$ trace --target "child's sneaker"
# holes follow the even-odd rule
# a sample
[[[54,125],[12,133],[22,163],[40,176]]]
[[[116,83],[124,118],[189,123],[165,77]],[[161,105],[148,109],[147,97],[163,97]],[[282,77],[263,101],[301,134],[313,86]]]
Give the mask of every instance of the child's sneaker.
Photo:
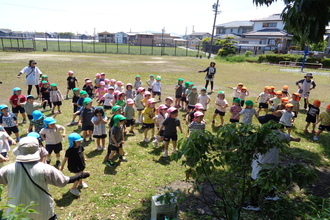
[[[88,142],[87,139],[86,140],[84,137],[83,142],[87,143],[85,142]]]
[[[169,157],[168,156],[168,152],[166,151],[164,151],[164,153],[162,157],[165,158]]]
[[[97,146],[97,150],[100,151],[102,150],[102,147],[101,146]]]
[[[74,125],[75,123],[76,122],[72,120],[70,123],[70,125]]]
[[[149,139],[145,138],[144,137],[144,142],[149,142]]]
[[[21,122],[24,124],[26,124],[26,120],[25,119]]]
[[[267,201],[278,201],[280,198],[276,195],[274,196],[266,196],[265,199]]]
[[[16,142],[19,142],[21,138],[19,136],[17,139],[16,137]]]
[[[156,138],[153,142],[154,146],[157,147],[158,147],[158,142]]]
[[[315,136],[314,135],[313,140],[318,141],[319,139],[319,137]]]
[[[125,157],[121,156],[120,158],[119,156],[120,161],[124,162],[128,162],[128,161]]]
[[[305,134],[309,134],[309,131],[305,129],[304,132]]]
[[[107,160],[105,163],[106,165],[110,167],[114,167],[115,165],[113,161],[111,160]]]
[[[105,146],[103,146],[102,145],[101,150],[105,150]]]
[[[44,107],[41,111],[41,112],[45,112],[46,110]]]
[[[76,196],[80,196],[80,191],[76,188],[71,188],[70,191],[70,193]]]
[[[88,185],[84,182],[82,182],[78,185],[85,189],[86,188],[88,188]]]
[[[57,159],[55,166],[55,167],[59,168],[61,166],[61,162],[58,160]]]
[[[318,133],[314,130],[312,130],[312,133]]]
[[[66,99],[69,99],[68,95],[66,95]]]
[[[247,203],[245,204],[241,207],[245,210],[256,211],[260,211],[260,207],[257,205],[252,205],[251,203]]]

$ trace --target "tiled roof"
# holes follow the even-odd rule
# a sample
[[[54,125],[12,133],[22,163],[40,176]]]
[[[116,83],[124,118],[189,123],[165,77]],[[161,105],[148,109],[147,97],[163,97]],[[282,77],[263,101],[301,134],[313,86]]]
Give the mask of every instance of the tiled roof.
[[[249,21],[232,21],[234,22],[229,22],[221,24],[216,25],[216,27],[232,28],[239,27],[253,27],[253,22]]]
[[[281,14],[274,14],[270,16],[269,17],[257,19],[251,20],[252,22],[265,21],[282,21]]]

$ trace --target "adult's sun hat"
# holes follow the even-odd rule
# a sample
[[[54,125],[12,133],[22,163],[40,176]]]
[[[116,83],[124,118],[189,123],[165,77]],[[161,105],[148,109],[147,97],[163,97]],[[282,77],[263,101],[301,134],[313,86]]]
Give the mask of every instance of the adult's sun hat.
[[[16,161],[19,162],[29,162],[38,161],[40,160],[39,141],[34,137],[23,137],[19,142],[17,147],[15,149],[14,147],[13,153],[16,157]]]
[[[44,115],[41,111],[37,110],[34,110],[32,113],[33,120],[37,120],[41,119]]]
[[[252,100],[246,100],[245,103],[247,105],[252,105],[253,107],[254,104]]]
[[[69,147],[67,148],[72,148],[74,146],[74,142],[77,141],[83,141],[83,139],[78,133],[74,132],[68,135]]]

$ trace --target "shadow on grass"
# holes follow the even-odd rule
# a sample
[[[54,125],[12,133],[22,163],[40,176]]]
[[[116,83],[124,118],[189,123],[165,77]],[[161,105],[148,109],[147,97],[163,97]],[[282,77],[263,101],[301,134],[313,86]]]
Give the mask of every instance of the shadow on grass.
[[[95,149],[96,150],[91,151],[87,154],[86,155],[87,158],[93,158],[93,157],[101,155],[103,152],[103,151]]]
[[[220,127],[216,126],[213,124],[211,125],[212,131],[213,132],[219,132],[217,131],[221,128]]]
[[[147,148],[149,147],[149,143],[151,142],[140,141],[139,143],[138,141],[138,145],[142,147]]]
[[[130,219],[137,220],[141,220],[150,219],[151,207],[151,198],[144,198],[146,199],[141,199],[141,206],[135,209],[133,209],[128,213],[128,217],[130,217]]]
[[[170,157],[164,157],[160,156],[158,160],[153,159],[154,162],[157,163],[158,163],[165,166],[169,165],[171,161]]]
[[[111,166],[103,165],[105,166],[104,169],[104,174],[111,175],[115,175],[117,174],[116,167],[120,165],[120,161],[119,163],[115,163],[115,166],[113,167],[109,167]]]
[[[149,153],[153,155],[160,155],[163,151],[164,147],[162,146],[158,146],[160,147],[154,148],[149,152]]]
[[[66,207],[71,205],[74,200],[78,198],[78,196],[74,196],[74,195],[69,192],[71,191],[68,191],[64,194],[63,194],[61,199],[54,199],[55,202],[57,206],[62,207]]]

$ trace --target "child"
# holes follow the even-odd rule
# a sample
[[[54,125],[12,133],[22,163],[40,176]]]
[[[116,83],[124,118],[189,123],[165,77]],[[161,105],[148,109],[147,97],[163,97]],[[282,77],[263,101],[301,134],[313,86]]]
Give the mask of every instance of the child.
[[[178,110],[174,107],[172,107],[167,110],[168,116],[163,122],[160,128],[158,133],[160,134],[160,131],[164,128],[165,128],[164,133],[164,142],[165,140],[164,147],[164,152],[163,157],[168,157],[168,148],[170,140],[172,140],[173,150],[173,152],[176,152],[178,150],[176,149],[178,136],[177,135],[177,131],[176,127],[179,127],[180,132],[183,133],[182,130],[180,123],[180,120],[177,118],[178,114]]]
[[[197,99],[197,102],[202,104],[205,112],[207,109],[207,107],[210,102],[210,97],[206,92],[206,88],[203,87],[201,90],[201,92]]]
[[[187,136],[189,136],[189,132],[196,131],[205,130],[205,123],[203,119],[204,115],[202,112],[195,112],[194,115],[194,120],[189,124],[187,132]]]
[[[275,87],[273,86],[268,87],[270,88],[268,92],[270,98],[271,98],[275,97],[276,93],[274,90],[275,90]]]
[[[24,107],[27,114],[27,116],[30,122],[28,129],[28,132],[32,132],[32,127],[31,120],[33,119],[32,112],[36,110],[37,110],[42,107],[42,104],[35,102],[34,103],[35,99],[33,95],[28,95],[27,97],[27,101],[24,103],[20,103],[22,107],[23,106]],[[45,102],[47,102],[47,100],[42,101]]]
[[[146,90],[142,87],[138,88],[138,91],[136,97],[134,99],[135,105],[137,109],[138,113],[138,119],[137,123],[140,124],[141,124],[143,118],[142,117],[142,112],[144,108],[143,103],[142,105],[142,101],[145,91]]]
[[[291,96],[288,90],[290,88],[286,85],[285,84],[282,88],[282,93],[284,98],[290,98]]]
[[[200,103],[196,103],[195,108],[187,114],[185,119],[186,123],[186,125],[189,125],[194,119],[194,113],[199,112],[203,112],[204,110],[204,108],[202,104]]]
[[[259,95],[256,100],[256,102],[257,104],[260,97],[259,106],[257,113],[259,116],[259,114],[262,108],[263,110],[264,108],[266,115],[268,112],[268,102],[270,98],[269,91],[270,93],[270,88],[270,87],[268,86],[264,87],[264,91],[261,93]]]
[[[135,91],[131,90],[133,89],[133,87],[131,83],[127,83],[126,88],[125,94],[126,98],[127,99],[134,99],[135,95]],[[137,88],[136,91],[138,90]]]
[[[291,129],[293,125],[293,116],[294,118],[293,108],[294,106],[290,103],[289,103],[285,105],[286,110],[280,110],[281,113],[282,111],[282,115],[280,119],[280,124],[282,124],[283,128],[286,127],[288,131],[288,135],[289,134],[291,133]]]
[[[299,112],[300,102],[299,104],[300,100],[300,96],[299,93],[294,93],[293,92],[292,97],[289,101],[289,104],[290,102],[293,106],[293,111],[295,115],[294,114],[294,118],[297,118],[297,116]]]
[[[153,139],[155,138],[154,134],[155,130],[155,125],[153,119],[155,116],[156,109],[155,108],[155,103],[156,103],[155,99],[152,98],[147,101],[147,105],[142,112],[143,116],[143,128],[145,129],[144,132],[144,142],[149,142],[149,139],[147,138],[147,134],[150,129],[151,129],[152,135],[151,134],[151,139]]]
[[[78,126],[80,126],[82,127],[84,142],[87,142],[87,133],[89,137],[89,141],[93,141],[92,135],[93,133],[94,128],[94,124],[92,123],[92,119],[94,116],[95,109],[92,105],[92,99],[90,98],[85,98],[83,102],[83,104],[84,108],[81,111],[79,119]]]
[[[223,126],[224,124],[224,118],[226,110],[227,107],[229,106],[227,100],[225,98],[225,92],[223,91],[219,91],[217,97],[216,102],[215,100],[216,109],[213,116],[212,123],[213,124],[215,124],[215,119],[218,114],[220,117],[220,121],[221,123],[219,127]]]
[[[152,90],[152,86],[154,82],[156,82],[154,78],[154,75],[152,74],[149,75],[149,79],[150,80],[146,81],[146,83],[148,86],[148,91],[151,92]]]
[[[119,93],[118,94],[118,98],[115,104],[116,105],[120,106],[122,109],[123,112],[125,105],[126,107],[125,94],[126,93],[121,92]]]
[[[167,97],[165,100],[165,104],[167,108],[170,108],[172,106],[173,102],[173,98],[171,97]]]
[[[97,102],[100,104],[98,105],[103,105],[104,103],[104,96],[108,91],[109,90],[105,88],[105,82],[103,81],[101,81],[99,85],[101,85],[96,89],[95,90],[95,97],[97,97]]]
[[[180,102],[182,97],[183,89],[183,83],[184,79],[180,78],[178,79],[178,83],[175,87],[175,106],[176,108],[180,108],[181,106],[180,107]]]
[[[94,80],[94,89],[96,89],[100,87],[101,78],[101,74],[100,73],[96,73]]]
[[[43,85],[42,81],[43,82],[44,80],[48,86],[49,87],[50,87],[49,78],[48,80],[48,75],[42,75],[41,77],[41,81],[39,84],[40,89]]]
[[[320,123],[319,128],[318,126],[318,131],[312,139],[316,141],[319,140],[319,136],[324,130],[329,131],[330,131],[330,105],[329,103],[326,107],[326,111],[320,114],[319,118],[316,123],[316,124]]]
[[[43,122],[46,117],[41,111],[37,110],[36,110],[32,112],[32,115],[33,119],[31,121],[32,126],[34,126],[34,128],[35,132],[39,133],[42,128],[44,127],[44,122]]]
[[[134,106],[133,108],[134,103],[133,99],[127,99],[127,104],[124,108],[124,117],[126,117],[126,127],[130,127],[130,129],[129,133],[133,135],[135,135],[134,131],[135,121],[135,111]]]
[[[182,106],[181,110],[186,110],[187,108],[187,102],[185,101],[187,101],[186,97],[188,92],[189,93],[190,92],[189,87],[192,83],[190,82],[185,82],[184,85],[182,92],[181,105]],[[189,89],[189,92],[188,91]]]
[[[227,87],[234,90],[233,101],[238,98],[239,98],[241,91],[241,90],[243,87],[243,83],[238,83],[237,87]]]
[[[313,76],[312,73],[306,73],[306,75],[304,77],[305,79],[300,80],[296,82],[296,84],[298,87],[298,92],[301,98],[304,98],[304,108],[306,111],[307,107],[307,104],[308,98],[310,94],[310,90],[315,89],[316,85],[314,81],[313,79],[312,81]]]
[[[141,79],[140,75],[136,75],[134,85],[134,89],[137,91],[139,87],[141,87],[143,83]]]
[[[211,82],[211,91],[214,92],[213,87],[214,76],[216,73],[215,62],[210,62],[210,66],[205,69],[206,70],[198,71],[199,73],[204,72],[206,72],[205,80],[206,80],[205,88],[207,89],[209,82]]]
[[[127,160],[124,156],[123,146],[124,142],[124,136],[123,127],[125,123],[125,117],[119,114],[113,117],[114,124],[112,128],[111,129],[111,135],[110,142],[108,146],[108,151],[110,151],[109,159],[106,162],[107,166],[114,167],[115,165],[113,159],[113,155],[114,157],[115,153],[119,154],[119,157],[120,161],[127,162]]]
[[[123,82],[119,81],[117,81],[116,84],[115,90],[119,91],[120,92],[124,92]]]
[[[103,99],[104,97],[104,110],[106,113],[106,111],[111,109],[114,104],[114,89],[113,87],[109,87],[108,90],[108,91],[105,95],[104,93]]]
[[[308,128],[310,124],[311,122],[312,124],[312,133],[316,133],[315,129],[316,125],[316,121],[318,120],[320,110],[319,108],[321,104],[322,103],[318,100],[314,100],[313,104],[308,103],[308,109],[307,113],[306,120],[305,120],[307,123],[305,127],[304,133],[309,133]]]
[[[285,108],[285,106],[289,101],[289,99],[287,98],[282,98],[281,101],[281,103],[276,106],[275,111],[282,110],[286,109]]]
[[[245,97],[250,95],[249,94],[249,93],[246,87],[242,87],[240,94],[239,92],[239,97],[238,97],[241,101],[240,106],[243,107],[245,102]]]
[[[87,80],[86,79],[85,84],[82,89],[87,92],[88,96],[91,98],[95,97],[94,96],[93,92],[94,90],[92,83],[92,82],[91,80]]]
[[[109,87],[111,87],[115,89],[116,85],[116,80],[114,79],[110,79],[110,83]]]
[[[78,103],[77,103],[80,97],[80,89],[78,88],[74,88],[72,89],[73,93],[72,101],[73,109],[73,113],[77,112],[79,108],[79,107]]]
[[[257,119],[258,117],[256,110],[253,107],[254,104],[253,101],[249,100],[246,100],[245,103],[246,107],[240,111],[238,115],[236,116],[241,115],[243,115],[242,123],[247,124],[252,124],[252,122],[253,114]]]
[[[40,99],[43,101],[47,100],[47,102],[43,102],[43,107],[42,111],[46,111],[46,106],[48,103],[49,108],[52,109],[52,104],[50,100],[50,86],[48,82],[46,81],[42,81],[42,86],[40,90]]]
[[[62,149],[62,141],[64,136],[65,138],[65,131],[66,133],[65,127],[56,124],[56,120],[54,118],[50,117],[46,117],[43,122],[44,122],[44,128],[40,130],[40,135],[43,140],[46,141],[46,149],[48,153],[46,161],[49,165],[51,161],[51,155],[54,150],[56,157],[56,162],[55,167],[59,168],[61,164],[60,159],[60,153]],[[63,132],[62,134],[60,133]]]
[[[195,86],[193,86],[190,93],[187,94],[188,106],[188,111],[187,111],[188,113],[193,109],[195,108],[195,104],[197,103],[198,98],[197,87]]]
[[[66,99],[69,99],[68,95],[69,91],[75,88],[76,88],[76,82],[78,87],[79,86],[77,78],[74,75],[73,77],[74,73],[74,72],[70,70],[69,72],[68,70],[67,84],[67,88]]]
[[[54,111],[57,105],[58,111],[58,113],[62,114],[61,113],[60,107],[62,104],[62,100],[64,100],[62,95],[60,91],[57,87],[57,84],[53,83],[51,85],[50,97],[50,101],[52,104],[53,105],[51,113],[54,114]]]
[[[75,118],[78,116],[80,116],[81,111],[83,108],[83,102],[86,97],[87,99],[88,93],[84,90],[80,91],[79,94],[80,98],[79,96],[77,103],[76,101],[77,111],[73,113],[73,117],[71,122],[70,125],[74,125],[75,123]]]
[[[10,149],[9,144],[10,143],[14,145],[16,145],[16,144],[15,140],[10,137],[5,130],[3,126],[0,126],[0,168],[3,167],[4,163],[4,162],[9,161],[9,159],[7,155],[7,153]]]
[[[271,109],[270,107],[271,112],[274,112],[276,107],[281,103],[282,95],[282,91],[277,91],[275,95],[275,97],[269,99],[269,101],[271,104]]]
[[[142,98],[141,102],[143,106],[144,109],[147,105],[147,101],[151,98],[151,93],[149,91],[145,91],[143,96],[143,100]]]
[[[86,166],[85,161],[86,161],[84,153],[84,148],[81,144],[83,139],[82,138],[78,133],[72,133],[68,135],[69,144],[68,148],[65,153],[65,156],[62,162],[62,165],[60,169],[62,172],[67,161],[68,163],[68,170],[76,175],[77,175],[83,172]],[[87,188],[88,186],[87,184],[82,181],[82,178],[81,180],[75,181],[70,191],[73,195],[78,196],[80,195],[80,192],[77,187],[79,183],[82,188]]]
[[[15,115],[17,119],[18,115],[18,113],[22,113],[21,114],[23,118],[23,122],[21,123],[26,123],[26,116],[24,107],[22,107],[20,103],[24,103],[26,101],[26,97],[25,96],[21,94],[21,89],[19,87],[15,87],[13,90],[13,94],[10,98],[9,103],[10,103],[12,107],[12,111]]]
[[[237,99],[234,99],[232,107],[230,109],[231,116],[230,118],[230,122],[233,123],[239,123],[239,116],[241,115],[237,114],[242,111],[242,109],[240,105],[241,100],[239,98],[235,98]]]
[[[162,91],[161,82],[161,77],[159,76],[156,77],[156,83],[155,81],[152,85],[152,98],[155,98],[156,94],[157,96],[158,94],[159,102],[161,102],[161,89]]]
[[[2,113],[0,116],[0,125],[2,125],[7,133],[10,135],[13,133],[14,133],[16,137],[16,141],[19,142],[20,138],[19,135],[19,131],[18,127],[17,118],[13,113],[9,112],[9,109],[7,105],[2,105],[0,106],[0,110]]]
[[[157,147],[158,147],[159,143],[163,141],[164,137],[164,128],[161,130],[159,130],[163,122],[167,117],[167,111],[168,107],[166,105],[162,104],[157,108],[157,112],[158,114],[153,119],[158,131],[156,132],[160,135],[157,136],[153,142],[154,146]]]
[[[106,116],[104,111],[102,107],[98,107],[95,109],[94,116],[91,120],[94,126],[93,133],[93,137],[96,138],[97,150],[104,150],[105,148],[105,140],[107,136],[106,131],[107,116]]]

